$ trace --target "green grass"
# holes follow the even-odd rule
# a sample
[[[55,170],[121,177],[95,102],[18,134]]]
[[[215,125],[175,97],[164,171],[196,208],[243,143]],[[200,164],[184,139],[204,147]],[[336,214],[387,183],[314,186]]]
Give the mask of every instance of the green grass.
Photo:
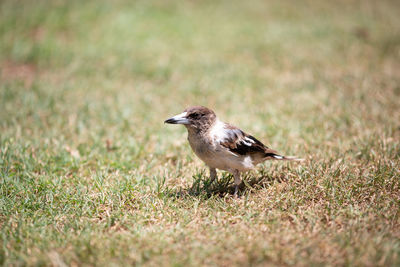
[[[400,6],[398,1],[153,1],[25,1],[3,0],[0,4],[0,262],[6,265],[137,265],[165,266],[209,265],[228,266],[251,265],[256,266],[295,265],[400,266]],[[190,151],[184,127],[162,124],[165,119],[197,103],[214,109],[221,119],[239,126],[281,153],[307,158],[303,164],[268,162],[247,174],[240,199],[232,198],[232,177],[220,171],[218,184],[209,184],[207,167]]]

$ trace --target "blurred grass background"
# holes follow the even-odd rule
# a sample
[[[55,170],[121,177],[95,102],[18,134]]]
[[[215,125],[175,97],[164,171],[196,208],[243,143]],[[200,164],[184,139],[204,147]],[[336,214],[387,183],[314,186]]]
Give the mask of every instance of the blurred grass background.
[[[0,262],[5,265],[116,265],[128,264],[169,265],[400,265],[399,133],[400,129],[400,6],[398,1],[159,1],[28,1],[2,0],[0,4],[0,217],[1,233]],[[283,154],[300,156],[308,159],[304,165],[267,163],[248,176],[266,178],[246,191],[241,199],[208,194],[206,167],[190,152],[184,127],[163,126],[163,120],[197,103],[214,109],[221,119],[239,126]],[[205,185],[193,195],[194,184]]]

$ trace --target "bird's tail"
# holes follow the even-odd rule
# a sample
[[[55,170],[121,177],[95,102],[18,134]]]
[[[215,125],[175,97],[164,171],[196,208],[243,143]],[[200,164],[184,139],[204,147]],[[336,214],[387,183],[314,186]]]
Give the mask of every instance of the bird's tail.
[[[304,161],[304,159],[295,157],[293,156],[284,156],[273,153],[267,153],[266,156],[267,157],[271,159],[280,160],[297,161]]]

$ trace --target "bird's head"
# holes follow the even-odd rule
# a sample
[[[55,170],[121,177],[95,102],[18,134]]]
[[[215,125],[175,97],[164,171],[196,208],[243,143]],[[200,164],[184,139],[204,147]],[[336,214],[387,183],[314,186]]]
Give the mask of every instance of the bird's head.
[[[164,123],[175,124],[181,124],[185,125],[188,130],[203,131],[208,130],[213,124],[216,120],[216,115],[212,110],[202,106],[194,106],[188,108],[184,110],[184,112],[168,119],[164,121]]]

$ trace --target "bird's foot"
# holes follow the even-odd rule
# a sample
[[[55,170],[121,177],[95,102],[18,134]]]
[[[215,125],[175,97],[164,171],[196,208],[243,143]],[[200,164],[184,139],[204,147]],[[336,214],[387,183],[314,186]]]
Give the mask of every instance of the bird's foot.
[[[239,185],[235,185],[235,189],[233,197],[234,196],[236,198],[238,198],[238,193]]]

